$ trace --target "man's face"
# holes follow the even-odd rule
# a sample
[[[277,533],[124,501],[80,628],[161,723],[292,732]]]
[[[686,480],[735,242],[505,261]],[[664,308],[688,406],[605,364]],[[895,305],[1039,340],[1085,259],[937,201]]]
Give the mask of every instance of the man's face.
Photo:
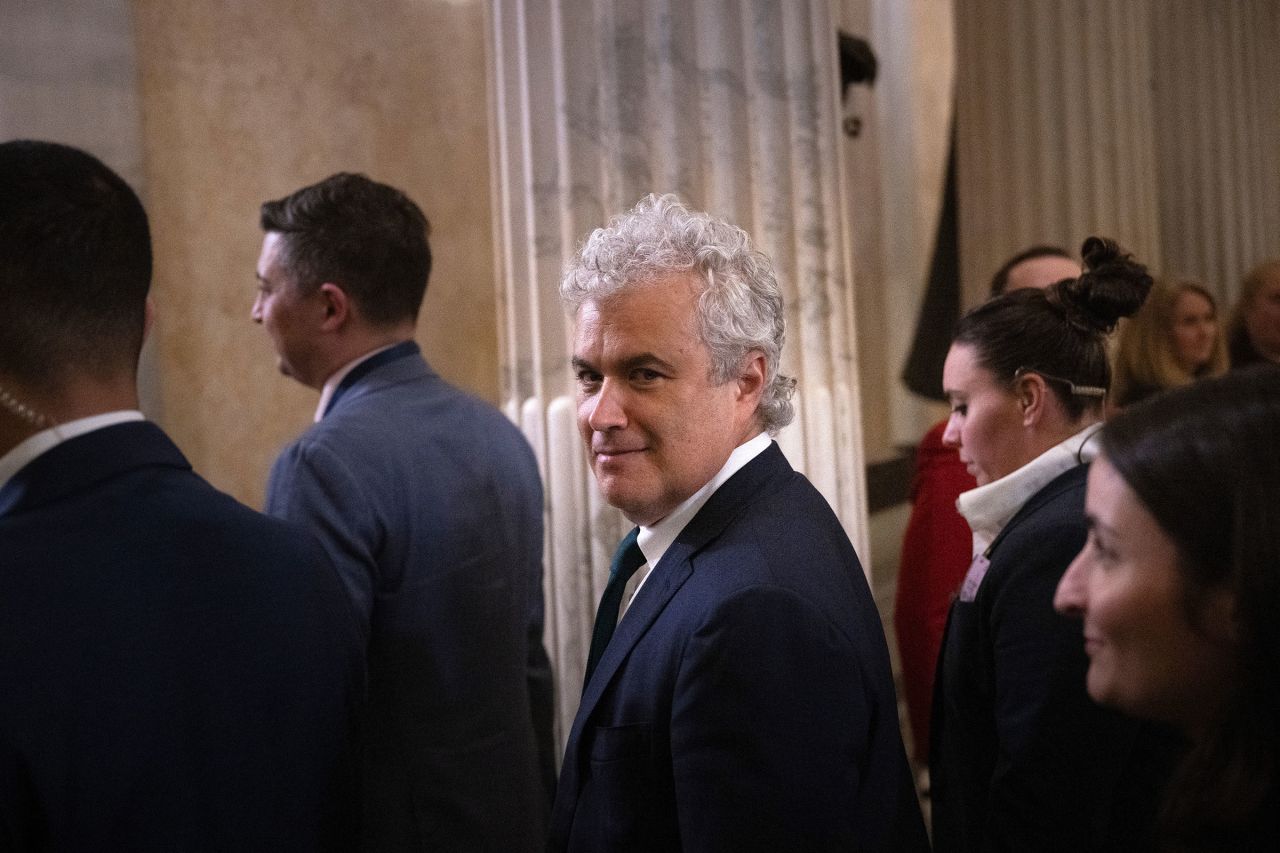
[[[1045,289],[1063,279],[1078,278],[1082,273],[1081,267],[1070,259],[1052,255],[1030,258],[1009,269],[1006,291],[1026,288]]]
[[[712,383],[710,354],[698,331],[695,307],[702,286],[693,274],[675,273],[606,299],[584,303],[576,314],[574,348],[579,429],[588,449],[590,464],[606,500],[636,524],[653,525],[708,482],[723,466],[733,449],[759,431],[755,414],[762,384],[763,356],[747,356],[742,376],[718,385]]]
[[[251,313],[252,319],[263,326],[271,339],[278,356],[278,366],[281,373],[311,387],[320,388],[326,376],[316,377],[317,349],[314,331],[318,323],[323,320],[324,306],[317,294],[301,295],[295,283],[282,266],[283,235],[277,232],[269,232],[265,235],[257,268],[258,289]]]

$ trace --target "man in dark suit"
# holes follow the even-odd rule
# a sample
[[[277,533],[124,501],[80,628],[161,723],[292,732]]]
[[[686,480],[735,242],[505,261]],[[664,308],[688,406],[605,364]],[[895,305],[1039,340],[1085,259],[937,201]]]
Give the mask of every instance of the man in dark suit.
[[[364,676],[357,627],[336,573],[316,542],[302,530],[250,511],[199,478],[163,432],[137,412],[136,367],[150,312],[151,253],[147,217],[135,193],[117,176],[90,155],[58,144],[20,141],[0,146],[0,640],[0,850],[347,850],[351,842],[349,740],[353,706]]]
[[[258,266],[259,294],[252,312],[276,345],[281,372],[322,393],[315,425],[282,453],[270,473],[267,512],[304,523],[318,534],[337,565],[357,610],[367,640],[370,690],[362,724],[363,846],[369,850],[427,849],[508,852],[541,849],[552,774],[550,666],[542,644],[542,491],[534,455],[518,430],[499,411],[449,385],[429,368],[412,339],[430,268],[426,219],[402,192],[359,175],[339,174],[262,207],[263,249]]]
[[[849,540],[827,503],[768,437],[790,421],[792,380],[777,373],[784,332],[783,301],[768,259],[752,249],[744,231],[686,208],[673,196],[649,197],[628,214],[590,235],[562,282],[561,296],[573,315],[579,426],[604,497],[638,526],[620,548],[597,617],[581,706],[569,736],[552,821],[552,851],[925,850],[927,842],[902,744],[886,644],[869,588]],[[627,576],[647,566],[633,598],[619,621]]]

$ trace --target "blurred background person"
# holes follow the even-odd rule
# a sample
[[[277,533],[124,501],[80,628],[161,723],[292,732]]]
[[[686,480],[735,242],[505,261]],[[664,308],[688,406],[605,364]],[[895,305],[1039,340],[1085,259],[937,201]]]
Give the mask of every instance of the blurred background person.
[[[1086,509],[1090,527],[1088,544],[1063,577],[1054,605],[1062,612],[1083,617],[1089,694],[1099,702],[1179,726],[1192,745],[1170,785],[1161,819],[1162,841],[1172,850],[1273,850],[1280,833],[1280,694],[1280,571],[1280,457],[1274,446],[1280,431],[1280,367],[1257,366],[1160,396],[1117,415],[1102,432],[1102,453],[1089,475]]]
[[[1061,280],[1079,277],[1081,270],[1080,265],[1069,252],[1059,246],[1038,245],[1027,248],[1011,257],[993,275],[989,288],[992,297],[1014,290],[1026,288],[1042,289]]]
[[[1260,362],[1280,363],[1280,258],[1259,264],[1244,279],[1241,293],[1228,328],[1228,344],[1231,367],[1236,368]]]
[[[903,690],[912,739],[912,757],[918,773],[927,767],[931,708],[936,663],[950,605],[970,563],[971,532],[955,507],[958,495],[977,486],[954,447],[943,445],[942,436],[948,421],[944,419],[928,430],[917,445],[912,490],[912,510],[903,539],[894,615],[894,630],[900,657]],[[1039,244],[1017,253],[1002,265],[990,281],[990,296],[1022,288],[1045,288],[1061,280],[1079,277],[1081,268],[1065,249]],[[927,780],[920,779],[921,790],[927,790]]]
[[[935,850],[1132,850],[1147,847],[1155,806],[1159,762],[1148,755],[1141,723],[1092,703],[1084,689],[1085,658],[1080,625],[1052,610],[1055,587],[1086,539],[1083,505],[1087,464],[1094,454],[1110,375],[1105,339],[1120,318],[1136,312],[1152,284],[1146,270],[1111,242],[1091,237],[1081,249],[1087,272],[1042,290],[1012,290],[970,311],[961,320],[944,367],[944,387],[953,408],[943,440],[957,450],[979,487],[960,496],[958,504],[973,533],[972,561],[950,613],[936,677],[931,756],[932,806]]]
[[[1141,310],[1121,326],[1116,354],[1112,403],[1117,407],[1124,407],[1161,391],[1187,384],[1196,379],[1219,375],[1228,368],[1225,341],[1219,326],[1216,304],[1211,294],[1201,285],[1188,281],[1170,283],[1156,283]]]

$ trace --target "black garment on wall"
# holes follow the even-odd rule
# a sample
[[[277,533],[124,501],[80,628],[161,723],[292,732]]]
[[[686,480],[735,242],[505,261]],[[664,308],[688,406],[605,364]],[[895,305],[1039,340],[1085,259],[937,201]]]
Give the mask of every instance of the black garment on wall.
[[[942,389],[942,369],[960,313],[961,297],[959,268],[955,130],[952,126],[943,199],[935,238],[927,288],[918,319],[911,349],[902,373],[903,383],[913,392],[929,399],[946,401]]]

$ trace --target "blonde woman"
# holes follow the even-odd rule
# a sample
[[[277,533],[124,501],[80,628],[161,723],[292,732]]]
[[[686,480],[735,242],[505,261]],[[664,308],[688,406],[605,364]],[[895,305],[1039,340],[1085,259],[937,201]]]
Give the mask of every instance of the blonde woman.
[[[1162,391],[1187,384],[1198,378],[1220,375],[1227,369],[1226,345],[1219,322],[1216,304],[1211,294],[1199,284],[1187,281],[1157,283],[1142,309],[1121,328],[1115,364],[1114,405],[1119,409]]]

